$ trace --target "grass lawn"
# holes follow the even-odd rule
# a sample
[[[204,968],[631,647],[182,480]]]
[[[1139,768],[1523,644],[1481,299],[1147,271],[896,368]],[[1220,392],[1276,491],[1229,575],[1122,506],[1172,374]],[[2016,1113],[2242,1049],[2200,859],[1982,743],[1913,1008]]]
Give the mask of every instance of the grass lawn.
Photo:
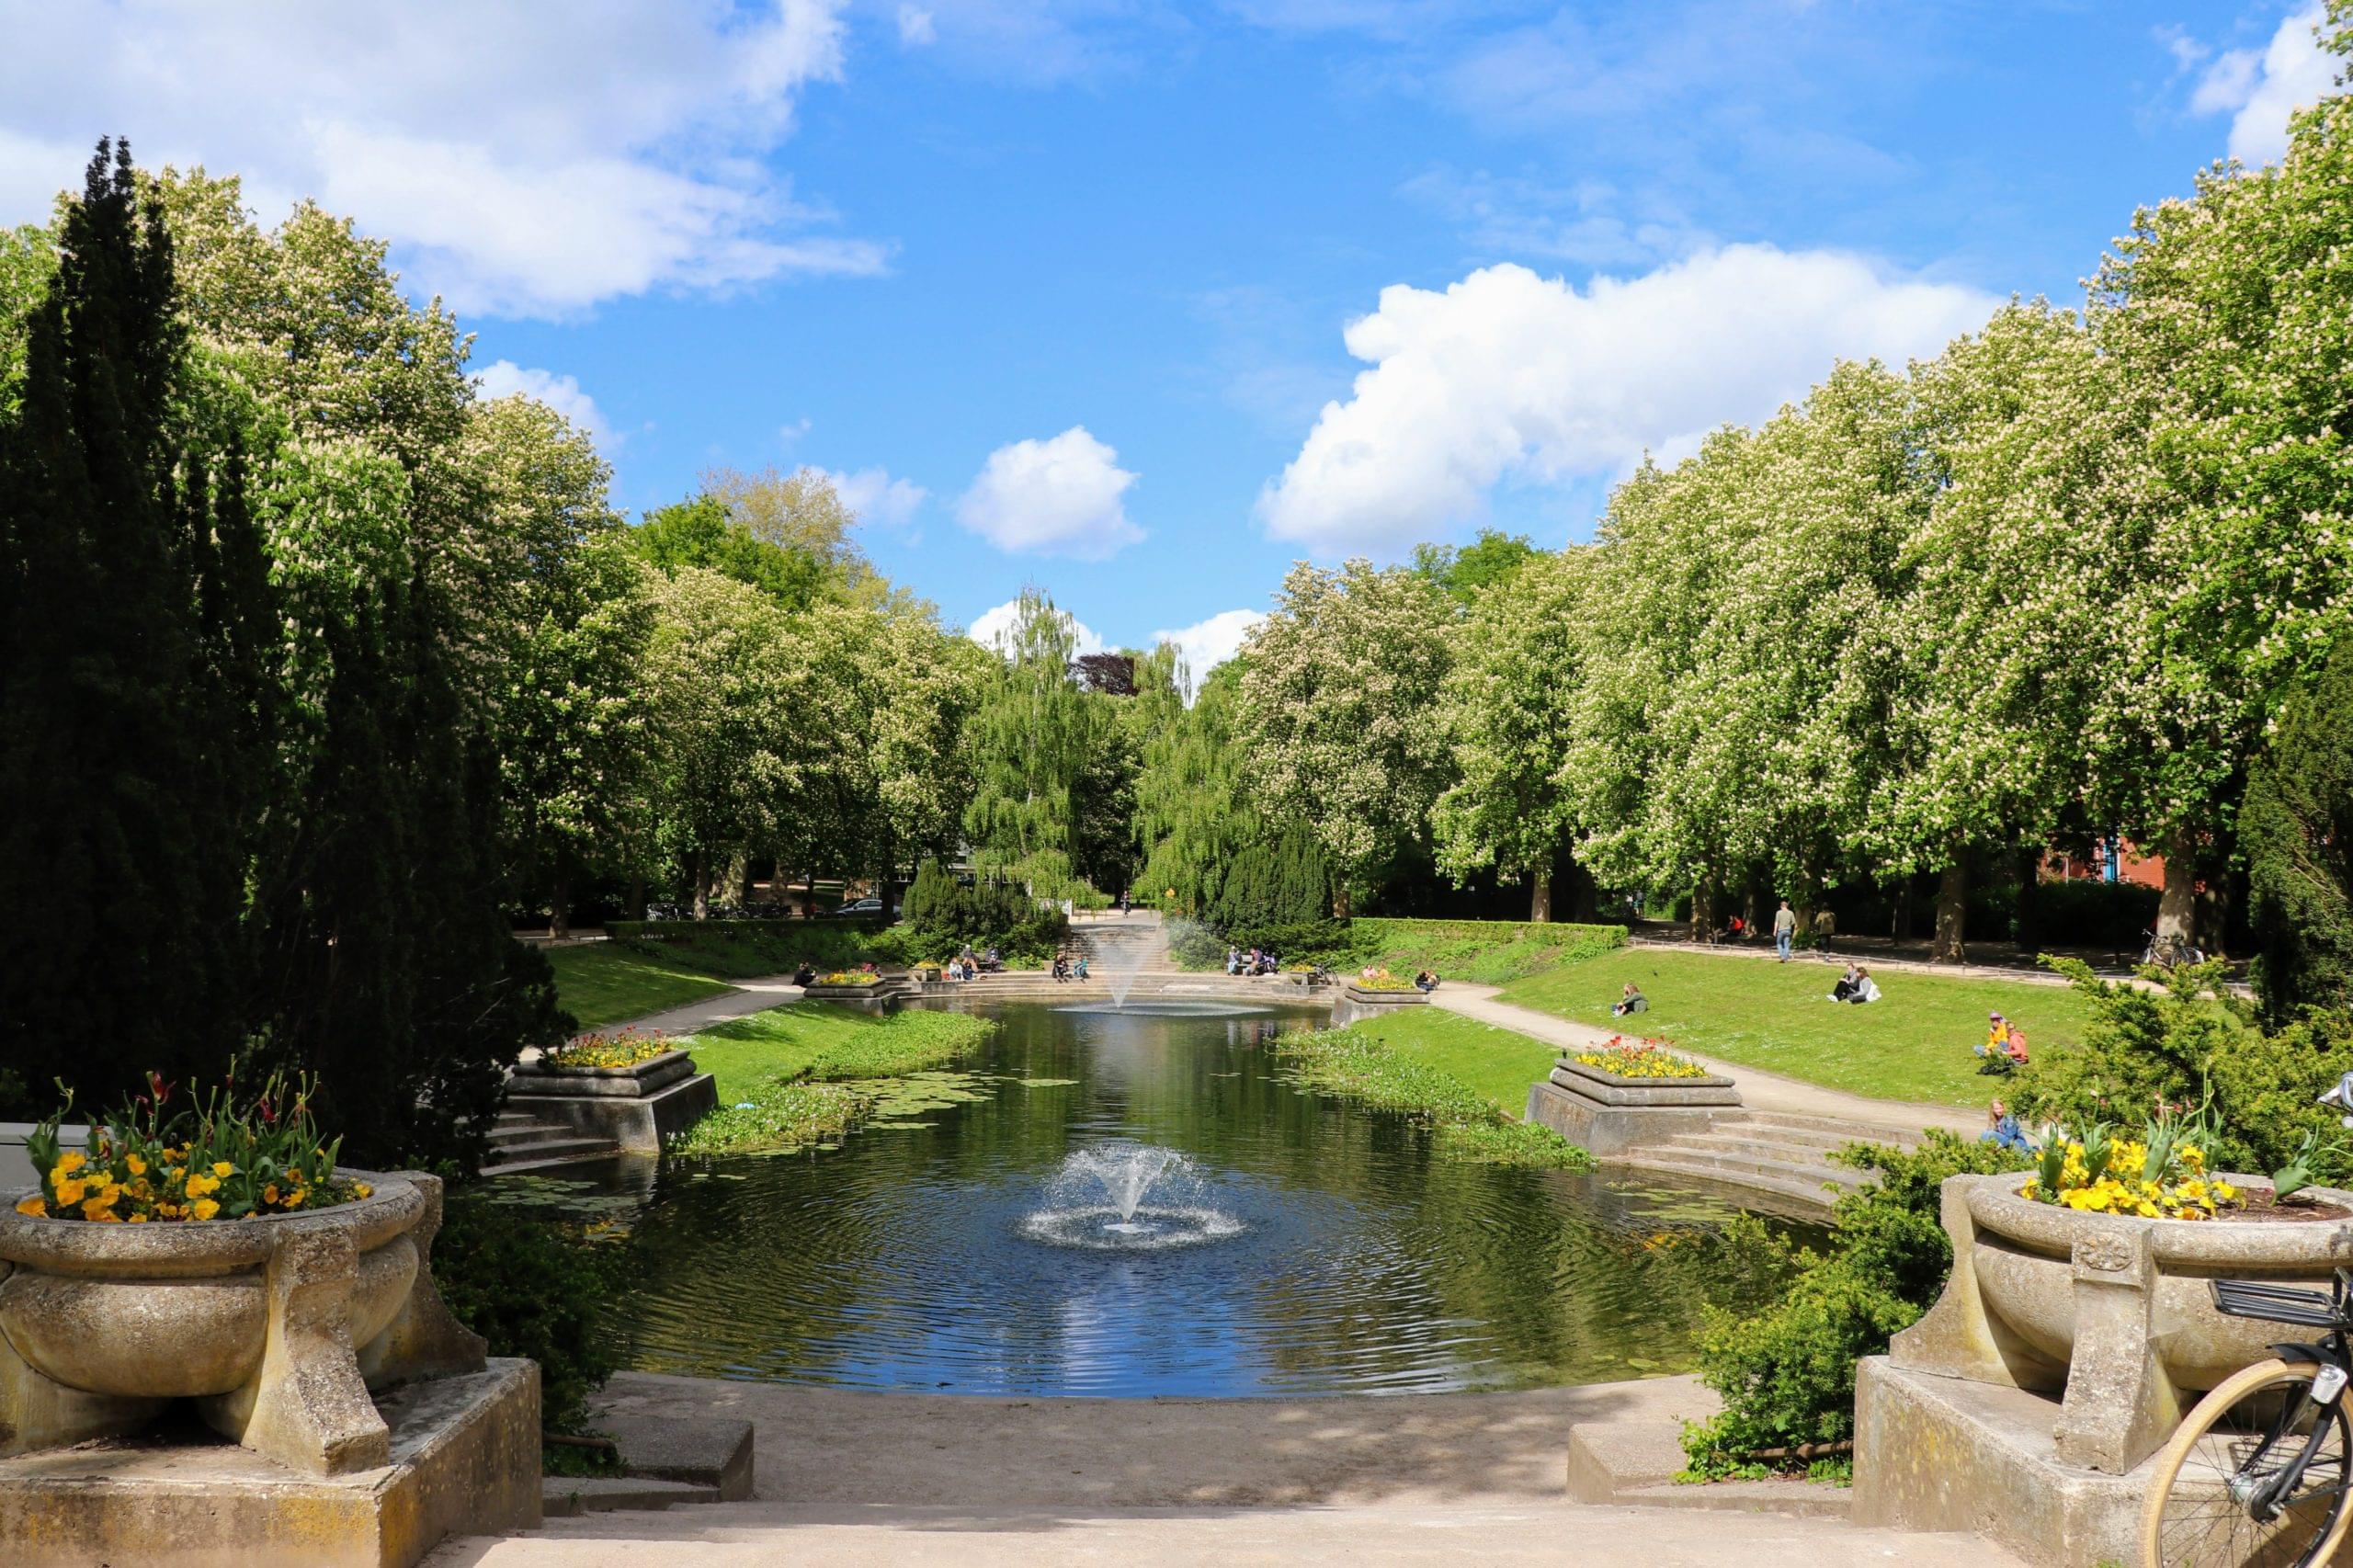
[[[1530,1085],[1548,1076],[1559,1050],[1545,1042],[1425,1005],[1398,1009],[1389,1017],[1364,1019],[1351,1026],[1349,1032],[1375,1040],[1403,1058],[1422,1062],[1458,1080],[1516,1119],[1524,1113]]]
[[[1286,1033],[1276,1038],[1272,1050],[1292,1062],[1292,1076],[1310,1087],[1381,1109],[1408,1112],[1433,1127],[1440,1153],[1468,1161],[1584,1170],[1593,1164],[1588,1153],[1540,1124],[1517,1120],[1530,1084],[1548,1074],[1556,1051],[1539,1040],[1423,1006],[1386,1018],[1362,1020],[1346,1028]]]
[[[621,944],[603,943],[549,949],[547,956],[554,971],[560,1003],[585,1030],[701,1000],[732,989],[725,982],[696,971],[671,955],[658,955]]]
[[[722,1104],[747,1098],[762,1083],[802,1075],[823,1081],[870,1079],[897,1075],[949,1062],[984,1038],[992,1025],[970,1014],[910,1008],[881,1015],[824,1003],[804,1003],[773,1008],[710,1028],[693,1036],[690,1048],[699,1069],[714,1074]]]
[[[828,1004],[800,1004],[768,1010],[712,1028],[693,1037],[690,1047],[698,1067],[714,1074],[720,1107],[688,1133],[678,1147],[686,1153],[747,1153],[828,1142],[893,1102],[890,1081],[942,1066],[974,1049],[995,1026],[972,1015],[910,1009],[880,1016]],[[975,1096],[948,1083],[915,1088],[913,1098],[945,1103]],[[904,1085],[896,1098],[911,1097]]]
[[[2001,1089],[2001,1079],[1978,1075],[1972,1048],[1984,1040],[1988,1012],[1999,1010],[2022,1025],[2035,1051],[2078,1041],[2087,1016],[2084,1002],[2071,988],[1895,971],[1877,974],[1883,1000],[1859,1006],[1825,1002],[1839,968],[1815,960],[1778,962],[1641,948],[1624,949],[1562,966],[1505,987],[1501,999],[1601,1028],[1618,1028],[1608,1010],[1630,980],[1650,998],[1651,1010],[1630,1021],[1638,1033],[1665,1039],[1705,1055],[1859,1095],[1980,1108]]]

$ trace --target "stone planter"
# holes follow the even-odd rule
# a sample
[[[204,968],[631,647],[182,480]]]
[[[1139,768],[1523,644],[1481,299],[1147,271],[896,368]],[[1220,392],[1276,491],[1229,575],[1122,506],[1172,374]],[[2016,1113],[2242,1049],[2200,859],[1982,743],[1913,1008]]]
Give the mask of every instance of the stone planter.
[[[0,1457],[139,1430],[172,1400],[188,1398],[214,1429],[296,1471],[333,1476],[387,1464],[389,1432],[369,1392],[413,1379],[483,1370],[485,1343],[451,1319],[430,1276],[430,1247],[441,1221],[441,1182],[428,1174],[337,1172],[374,1187],[369,1199],[313,1211],[217,1221],[108,1224],[0,1212]],[[0,1193],[0,1210],[14,1206],[22,1190]]]
[[[1335,999],[1330,1022],[1335,1027],[1344,1027],[1365,1018],[1390,1015],[1401,1007],[1427,1005],[1429,996],[1418,990],[1394,991],[1368,990],[1351,981],[1344,983],[1338,997]]]
[[[586,1134],[612,1141],[631,1153],[659,1153],[665,1139],[686,1130],[717,1107],[713,1076],[697,1073],[689,1052],[674,1049],[626,1068],[551,1067],[540,1062],[519,1064],[510,1075],[506,1104],[510,1108],[569,1125]]]
[[[1918,1324],[1893,1337],[1890,1358],[1893,1367],[2047,1393],[2064,1392],[2052,1436],[2061,1463],[2120,1476],[2159,1448],[2198,1394],[2268,1354],[2268,1344],[2306,1335],[2290,1326],[2222,1316],[2211,1305],[2207,1283],[2215,1277],[2306,1284],[2325,1292],[2336,1267],[2353,1267],[2353,1220],[2180,1221],[2085,1213],[2018,1197],[2026,1175],[1949,1177],[1941,1189],[1942,1221],[1953,1242],[1955,1265],[1942,1297]],[[2353,1194],[2320,1188],[2314,1199],[2353,1210]],[[2263,1188],[2260,1179],[2232,1177],[2235,1185]]]
[[[879,1011],[887,1010],[896,1002],[899,994],[897,988],[885,983],[868,985],[826,984],[818,982],[804,988],[803,999],[858,1006]]]
[[[1556,1062],[1548,1079],[1531,1085],[1526,1115],[1601,1156],[1706,1129],[1716,1121],[1742,1115],[1742,1103],[1733,1079],[1712,1074],[1696,1078],[1628,1078],[1586,1066],[1564,1056]]]

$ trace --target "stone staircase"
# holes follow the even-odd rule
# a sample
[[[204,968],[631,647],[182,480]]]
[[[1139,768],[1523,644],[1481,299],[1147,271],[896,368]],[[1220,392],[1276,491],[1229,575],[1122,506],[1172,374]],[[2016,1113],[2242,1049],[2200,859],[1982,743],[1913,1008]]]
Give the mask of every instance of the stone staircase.
[[[1851,1142],[1892,1143],[1908,1150],[1918,1146],[1922,1135],[1862,1122],[1780,1112],[1750,1112],[1717,1122],[1703,1131],[1683,1133],[1659,1142],[1642,1145],[1612,1158],[1610,1165],[1769,1193],[1813,1208],[1825,1210],[1837,1194],[1863,1181],[1868,1174],[1829,1161],[1830,1152]]]
[[[616,1156],[622,1152],[618,1144],[608,1140],[585,1136],[568,1125],[518,1111],[501,1110],[488,1137],[489,1150],[483,1167],[485,1175],[511,1175]]]
[[[908,994],[953,995],[972,1002],[1023,1000],[1054,997],[1069,1000],[1108,998],[1112,994],[1109,976],[1135,974],[1131,994],[1152,994],[1172,980],[1198,981],[1207,977],[1181,973],[1174,968],[1165,926],[1154,918],[1080,922],[1074,926],[1072,945],[1086,954],[1091,971],[1088,980],[1057,983],[1044,971],[1003,971],[977,974],[972,981],[925,985],[910,981],[904,984]]]

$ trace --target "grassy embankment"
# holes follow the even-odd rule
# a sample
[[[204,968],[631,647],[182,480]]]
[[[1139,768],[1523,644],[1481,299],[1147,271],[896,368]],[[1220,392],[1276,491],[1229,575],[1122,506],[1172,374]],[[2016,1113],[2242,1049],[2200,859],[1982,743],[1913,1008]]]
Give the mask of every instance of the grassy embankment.
[[[699,1068],[714,1074],[721,1108],[699,1123],[676,1146],[688,1154],[742,1153],[790,1149],[832,1141],[878,1112],[915,1108],[909,1100],[947,1104],[961,1095],[951,1084],[926,1086],[926,1074],[972,1051],[995,1026],[970,1014],[908,1009],[880,1016],[825,1004],[801,1004],[767,1010],[694,1035],[689,1046]]]
[[[804,959],[824,969],[853,967],[873,954],[869,934],[856,926],[818,922],[784,921],[754,923],[710,923],[700,930],[667,925],[661,938],[640,937],[552,949],[547,953],[556,976],[560,1002],[585,1029],[598,1028],[726,993],[730,981],[788,972]]]
[[[1862,1006],[1837,1005],[1824,1000],[1840,971],[1817,960],[1781,963],[1733,956],[1631,947],[1566,963],[1506,985],[1499,999],[1604,1028],[1619,1028],[1608,1009],[1630,980],[1650,998],[1651,1010],[1630,1021],[1641,1034],[1664,1039],[1699,1053],[1858,1095],[1975,1108],[2002,1092],[2003,1078],[1980,1075],[1971,1048],[1984,1040],[1989,1011],[2000,1011],[2025,1028],[2032,1051],[2077,1043],[2087,1016],[2084,1002],[2070,987],[1891,970],[1876,972],[1883,1000]]]
[[[1291,1033],[1278,1037],[1273,1049],[1292,1062],[1295,1079],[1307,1086],[1375,1108],[1409,1113],[1434,1128],[1439,1151],[1458,1159],[1564,1169],[1591,1168],[1591,1155],[1543,1126],[1518,1120],[1530,1085],[1548,1074],[1557,1051],[1542,1041],[1427,1006],[1402,1009],[1391,1017],[1363,1020],[1347,1028]]]

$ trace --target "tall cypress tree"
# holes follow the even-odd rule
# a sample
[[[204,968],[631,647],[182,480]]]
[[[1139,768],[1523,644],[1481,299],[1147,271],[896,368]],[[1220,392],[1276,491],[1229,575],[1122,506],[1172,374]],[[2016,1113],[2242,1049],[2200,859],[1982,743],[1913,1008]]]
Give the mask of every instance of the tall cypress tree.
[[[0,438],[0,1052],[42,1097],[50,1076],[65,1075],[89,1105],[153,1067],[175,1076],[223,1062],[244,1033],[234,929],[244,875],[224,780],[233,766],[210,731],[195,521],[210,514],[209,483],[178,483],[169,408],[184,345],[173,313],[173,253],[159,213],[138,201],[128,146],[101,142],[81,199],[63,217],[57,274],[28,325],[22,403]]]
[[[2310,1012],[2353,1014],[2353,635],[2340,640],[2318,679],[2285,706],[2267,751],[2251,770],[2238,822],[2247,860],[2253,920],[2260,945],[2254,974],[2268,1021],[2283,1026]]]

